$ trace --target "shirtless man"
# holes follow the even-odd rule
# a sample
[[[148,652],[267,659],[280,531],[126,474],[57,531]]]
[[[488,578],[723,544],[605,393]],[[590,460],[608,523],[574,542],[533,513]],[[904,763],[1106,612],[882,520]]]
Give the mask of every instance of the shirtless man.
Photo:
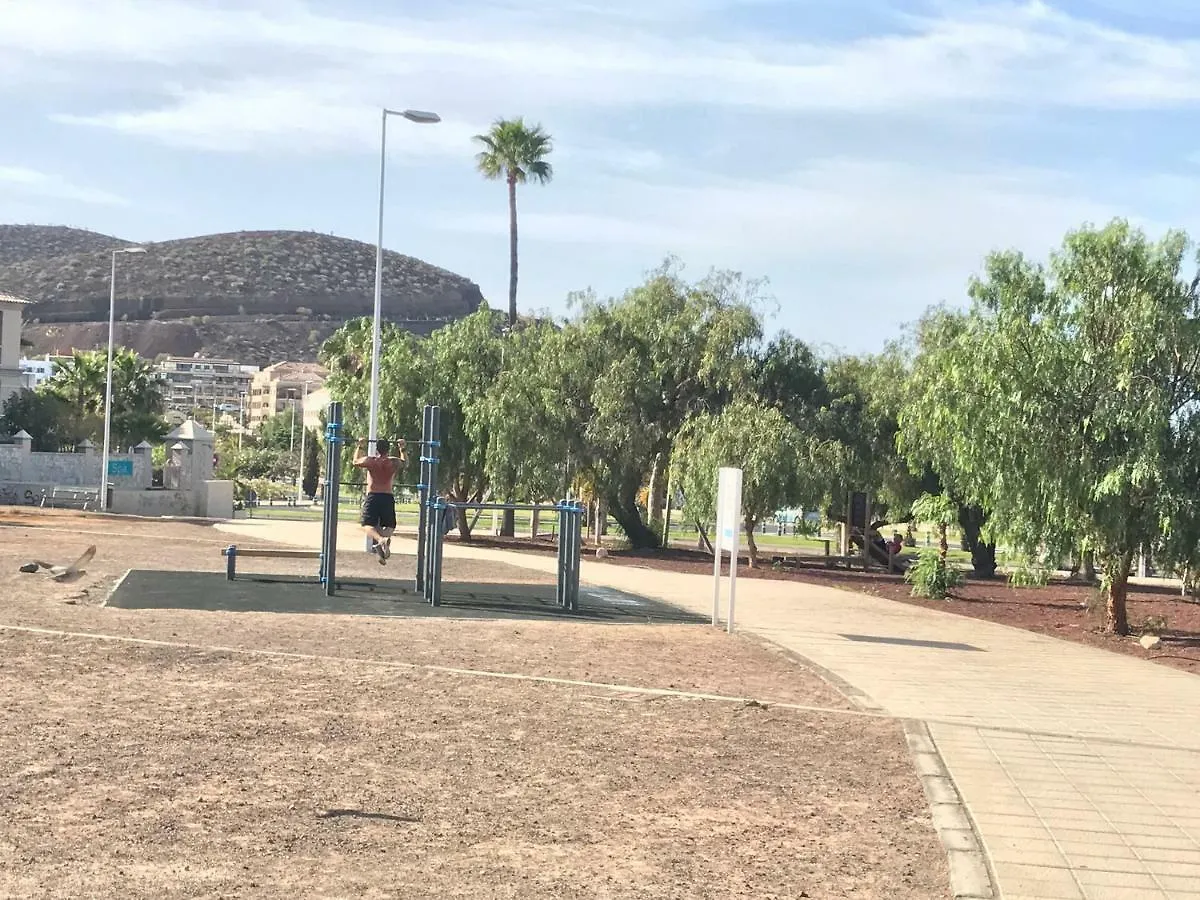
[[[389,456],[389,441],[379,440],[375,441],[377,456],[368,456],[364,451],[365,439],[359,438],[352,466],[366,470],[367,476],[367,493],[364,499],[360,523],[366,533],[372,540],[372,550],[378,555],[380,564],[384,566],[391,553],[390,540],[396,526],[395,502],[392,483],[405,460],[404,442],[400,440],[397,450],[400,456]]]

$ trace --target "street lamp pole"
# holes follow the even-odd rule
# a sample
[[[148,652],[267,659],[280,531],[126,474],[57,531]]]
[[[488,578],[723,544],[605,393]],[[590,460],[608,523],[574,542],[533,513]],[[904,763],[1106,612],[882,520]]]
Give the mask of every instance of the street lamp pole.
[[[123,253],[145,253],[145,247],[128,247],[113,250],[110,278],[110,299],[107,356],[105,408],[100,486],[98,501],[100,511],[108,510],[108,472],[110,456],[113,375],[116,287],[116,263],[117,255]]]
[[[416,124],[435,124],[441,121],[440,116],[432,112],[413,110],[397,111],[384,108],[381,114],[381,135],[376,270],[375,274],[372,359],[368,435],[370,443],[368,452],[373,455],[378,434],[379,377],[381,345],[384,211],[386,164],[387,126],[388,116],[396,115]]]
[[[307,429],[305,419],[307,412],[307,403],[308,389],[310,383],[306,381],[304,384],[304,392],[302,404],[301,427],[301,440],[300,463],[298,468],[297,483],[297,506],[301,502],[303,494],[303,486]]]

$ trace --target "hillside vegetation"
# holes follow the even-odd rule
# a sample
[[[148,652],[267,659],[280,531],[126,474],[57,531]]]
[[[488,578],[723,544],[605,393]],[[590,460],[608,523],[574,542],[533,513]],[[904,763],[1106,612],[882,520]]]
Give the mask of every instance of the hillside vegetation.
[[[249,363],[263,364],[285,358],[313,359],[320,342],[346,320],[373,313],[375,247],[362,242],[310,232],[262,231],[219,234],[146,244],[146,254],[124,256],[118,268],[117,315],[124,324],[122,342],[144,354],[169,353],[232,356]],[[40,353],[96,347],[105,339],[109,297],[110,249],[128,242],[89,232],[70,232],[33,226],[6,226],[0,256],[11,261],[0,266],[0,289],[34,301],[26,314],[26,337]],[[384,257],[384,313],[389,322],[423,333],[475,311],[483,299],[478,286],[464,277],[391,250]],[[48,255],[72,243],[81,249],[59,255]]]
[[[33,260],[42,260],[74,254],[109,250],[127,243],[118,238],[88,230],[59,226],[23,225],[0,225],[0,267]]]

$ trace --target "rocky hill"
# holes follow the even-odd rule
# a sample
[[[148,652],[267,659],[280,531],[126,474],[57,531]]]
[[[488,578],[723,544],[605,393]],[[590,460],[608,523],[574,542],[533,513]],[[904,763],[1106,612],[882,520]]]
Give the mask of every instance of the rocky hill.
[[[86,230],[61,226],[11,225],[0,224],[0,267],[31,260],[46,259],[80,253],[109,250],[128,243],[114,237]]]
[[[348,319],[373,314],[375,247],[361,242],[310,232],[269,231],[220,234],[143,245],[147,253],[122,256],[117,268],[118,341],[144,354],[203,355],[236,359],[244,363],[263,365],[284,359],[312,360],[324,339]],[[36,236],[48,229],[9,225],[1,234],[12,237],[11,246],[0,239],[0,270],[0,289],[34,301],[25,312],[25,337],[39,354],[97,347],[106,342],[111,248],[128,243],[86,231],[63,235],[39,249]],[[475,311],[482,299],[478,286],[461,276],[389,250],[385,255],[383,305],[385,318],[420,334]],[[87,248],[59,255],[46,254],[73,241]]]

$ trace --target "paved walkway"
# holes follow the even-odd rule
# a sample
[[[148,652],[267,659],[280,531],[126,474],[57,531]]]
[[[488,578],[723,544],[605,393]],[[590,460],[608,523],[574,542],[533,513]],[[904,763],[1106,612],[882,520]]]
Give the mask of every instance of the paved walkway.
[[[973,619],[813,585],[744,579],[738,582],[737,626],[791,649],[839,676],[889,714],[926,722],[982,838],[1003,897],[1009,900],[1105,900],[1122,898],[1200,900],[1200,678],[1148,662]],[[699,613],[711,612],[712,576],[684,575],[584,561],[582,581],[662,599]],[[224,527],[289,543],[314,546],[320,536],[315,523],[250,522]],[[447,544],[446,555],[491,558],[543,571],[553,571],[554,559]],[[353,528],[344,540],[357,540]]]

